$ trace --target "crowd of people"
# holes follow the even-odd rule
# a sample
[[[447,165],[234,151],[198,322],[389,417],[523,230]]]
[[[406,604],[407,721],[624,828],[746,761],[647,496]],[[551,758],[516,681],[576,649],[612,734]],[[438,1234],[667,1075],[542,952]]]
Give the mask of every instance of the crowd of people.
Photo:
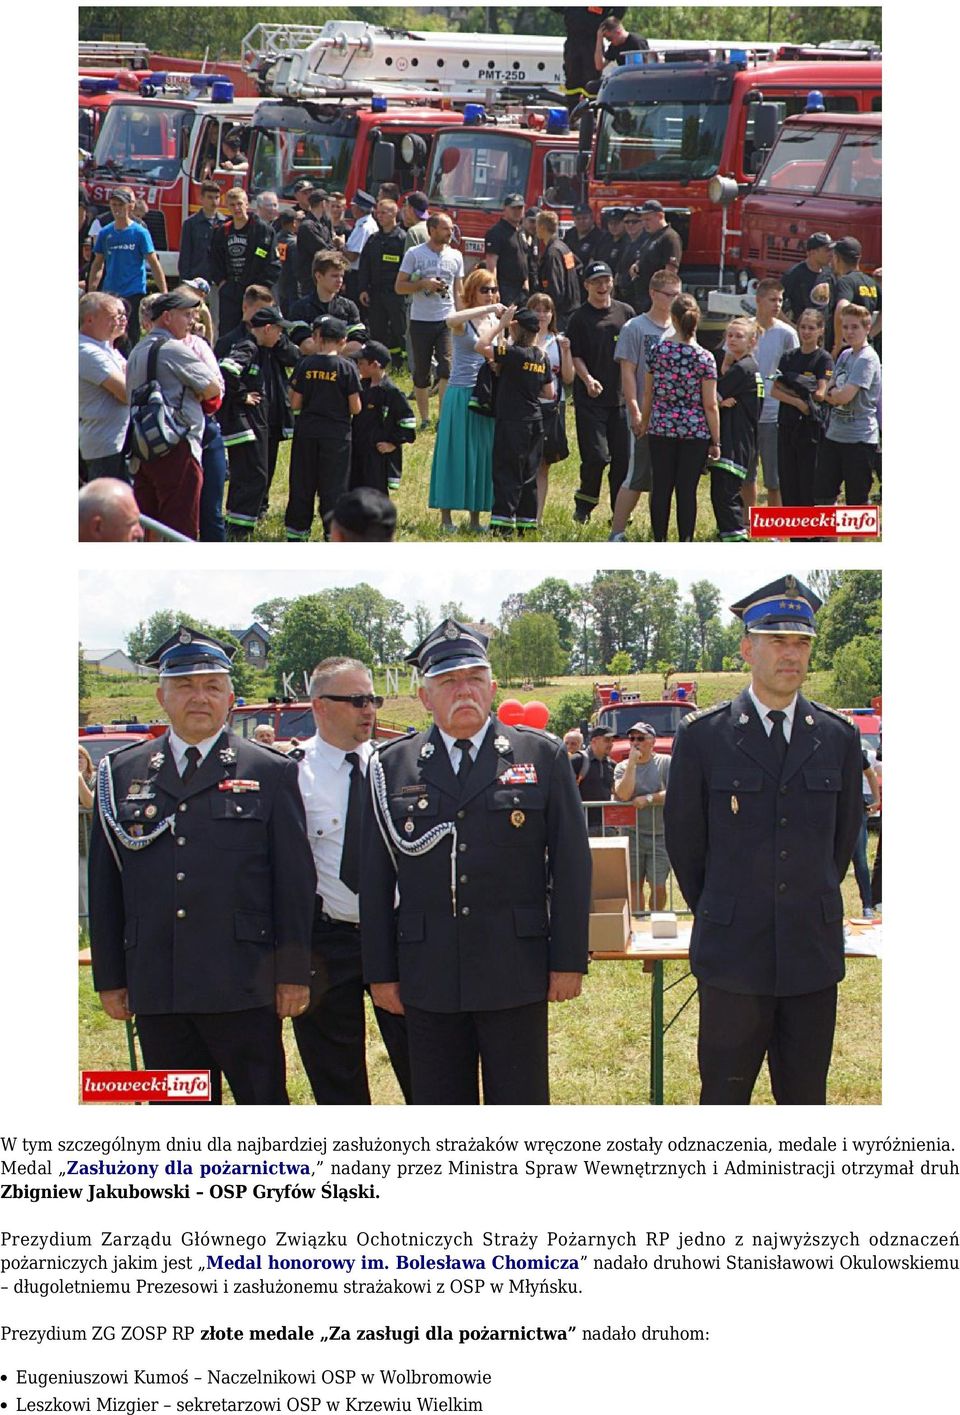
[[[128,482],[143,513],[191,540],[249,539],[267,514],[279,449],[290,443],[286,539],[308,540],[318,513],[326,536],[335,503],[345,492],[365,487],[389,499],[402,483],[404,446],[435,430],[427,505],[439,512],[442,532],[456,532],[455,512],[468,512],[468,530],[518,538],[541,527],[552,467],[568,459],[567,408],[572,401],[579,474],[571,515],[581,525],[594,515],[607,489],[613,541],[624,540],[640,498],[647,492],[653,539],[667,540],[674,513],[678,540],[695,538],[700,478],[708,476],[716,539],[744,541],[761,477],[768,505],[864,504],[880,472],[880,281],[860,270],[860,242],[815,232],[804,257],[780,279],[761,279],[755,291],[756,313],[734,316],[714,354],[699,342],[700,307],[682,288],[682,241],[656,197],[633,209],[574,207],[573,227],[561,234],[554,211],[525,208],[521,194],[509,194],[486,238],[484,260],[467,275],[449,214],[430,210],[425,195],[382,183],[376,198],[357,191],[348,224],[344,197],[300,179],[289,211],[268,191],[252,207],[241,186],[227,192],[223,220],[216,183],[204,185],[201,209],[184,223],[178,283],[169,290],[146,226],[135,218],[133,191],[118,186],[110,196],[111,221],[92,229],[81,197],[80,482],[111,476]],[[154,351],[159,393],[184,426],[181,441],[145,457],[129,434]],[[413,404],[396,379],[408,371]]]
[[[366,988],[402,1097],[417,1104],[476,1104],[481,1072],[486,1103],[541,1104],[548,1100],[547,1003],[575,1000],[587,970],[592,859],[589,838],[603,833],[605,800],[632,806],[639,877],[634,909],[663,910],[671,868],[694,919],[690,963],[701,988],[701,1078],[705,1103],[747,1103],[766,1052],[780,1103],[824,1103],[844,950],[842,880],[865,835],[864,770],[860,734],[851,720],[802,696],[820,600],[791,575],[751,593],[736,605],[751,682],[735,700],[691,713],[679,727],[670,758],[655,752],[656,730],[642,719],[629,727],[629,754],[615,769],[609,756],[614,734],[603,725],[565,738],[498,719],[486,637],[477,627],[445,618],[410,654],[433,726],[373,745],[379,698],[367,665],[350,658],[324,659],[314,669],[308,689],[316,733],[293,751],[277,751],[267,724],[250,741],[225,729],[232,703],[230,651],[207,635],[181,627],[150,656],[169,730],[101,759],[89,852],[89,910],[94,984],[109,1017],[136,1021],[145,1066],[211,1070],[215,1100],[225,1075],[237,1103],[287,1103],[281,1024],[289,1016],[314,1097],[324,1104],[369,1103],[364,1012]],[[91,807],[89,760],[80,751],[80,805]]]

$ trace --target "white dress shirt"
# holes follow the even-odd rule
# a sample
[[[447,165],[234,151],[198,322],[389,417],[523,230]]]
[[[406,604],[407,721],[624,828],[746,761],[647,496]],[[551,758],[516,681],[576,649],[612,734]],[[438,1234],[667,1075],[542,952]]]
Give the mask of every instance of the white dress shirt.
[[[462,752],[460,748],[454,745],[459,740],[448,734],[438,727],[438,730],[447,750],[455,776],[459,769]],[[471,760],[475,762],[483,741],[492,725],[489,720],[476,734],[469,739],[472,745],[471,754]]]
[[[197,764],[198,769],[222,735],[225,729],[221,728],[213,735],[195,744],[188,743],[182,739],[170,728],[168,732],[168,738],[175,765],[179,775],[182,776],[187,763],[186,754],[188,747],[195,746],[201,755]]]
[[[304,757],[299,763],[299,785],[305,809],[308,835],[315,860],[317,879],[317,894],[322,897],[324,912],[334,919],[352,923],[359,922],[359,896],[349,890],[339,876],[342,857],[352,766],[346,759],[346,752],[328,743],[317,732],[304,746]],[[373,749],[369,741],[352,748],[357,753],[364,777]]]
[[[768,738],[773,730],[773,723],[767,715],[769,711],[774,710],[767,707],[757,696],[752,685],[747,688],[761,721]],[[781,710],[786,714],[783,723],[784,738],[789,745],[791,738],[792,728],[797,701],[797,696],[795,693],[790,703]]]

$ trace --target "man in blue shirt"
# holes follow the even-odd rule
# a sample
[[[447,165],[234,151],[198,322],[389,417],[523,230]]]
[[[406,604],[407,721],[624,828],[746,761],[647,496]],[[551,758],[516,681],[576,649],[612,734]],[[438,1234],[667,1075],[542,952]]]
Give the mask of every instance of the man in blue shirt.
[[[166,279],[147,228],[131,219],[134,195],[129,187],[117,187],[108,199],[113,220],[102,228],[97,238],[87,284],[88,291],[99,289],[126,300],[132,306],[128,324],[133,344],[139,337],[139,305],[147,290],[147,266],[151,271],[159,291],[167,292]]]

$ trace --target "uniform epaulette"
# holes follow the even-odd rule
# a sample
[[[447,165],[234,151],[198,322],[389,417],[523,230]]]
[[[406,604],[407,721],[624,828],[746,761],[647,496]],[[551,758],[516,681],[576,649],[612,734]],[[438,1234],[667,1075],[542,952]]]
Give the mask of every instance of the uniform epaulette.
[[[825,713],[841,721],[847,726],[856,729],[856,725],[848,715],[837,709],[828,705],[813,700],[809,700],[812,706]]]
[[[416,736],[421,735],[418,733],[406,733],[401,737],[378,740],[374,737],[373,744],[376,751],[381,754],[385,750],[394,746],[399,743],[404,742],[408,743]]]
[[[139,741],[124,744],[117,748],[110,751],[107,755],[113,760],[128,751],[138,747],[147,747],[154,743],[158,743],[163,739],[160,737],[146,737]]]
[[[683,723],[690,723],[707,716],[713,715],[728,708],[732,700],[724,700],[708,707],[697,709],[686,715],[682,720]]]
[[[246,744],[252,746],[268,751],[285,759],[288,759],[288,752],[274,744],[264,743],[251,738],[246,740]]]
[[[511,729],[523,733],[529,733],[548,740],[554,744],[558,744],[562,741],[557,735],[545,729],[540,729],[524,724],[511,725]]]

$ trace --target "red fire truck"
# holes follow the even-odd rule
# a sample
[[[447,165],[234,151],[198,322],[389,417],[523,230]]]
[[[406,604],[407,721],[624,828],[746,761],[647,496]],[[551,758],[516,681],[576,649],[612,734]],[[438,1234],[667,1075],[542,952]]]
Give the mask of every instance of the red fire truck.
[[[723,285],[727,269],[740,263],[739,235],[740,199],[751,187],[784,119],[805,110],[816,93],[829,113],[870,113],[881,109],[881,64],[878,52],[868,44],[841,49],[782,46],[775,58],[756,56],[745,50],[690,47],[688,54],[637,53],[605,76],[595,102],[580,123],[581,161],[588,173],[588,198],[598,214],[607,206],[638,204],[650,196],[661,201],[685,245],[681,273],[684,284],[705,305],[709,291]],[[737,190],[733,201],[723,205],[719,178]]]
[[[239,703],[232,708],[228,720],[229,731],[250,740],[259,725],[268,725],[274,729],[276,746],[286,748],[295,741],[304,742],[316,734],[316,726],[309,700],[271,699],[264,703],[251,704]],[[407,735],[405,729],[378,720],[374,732],[374,739],[384,741]]]
[[[611,727],[617,736],[610,754],[613,760],[619,762],[629,755],[628,730],[639,721],[648,722],[656,731],[655,752],[665,755],[671,754],[676,731],[684,717],[696,707],[697,695],[697,682],[691,679],[678,681],[665,690],[662,698],[651,700],[636,692],[626,692],[620,689],[619,683],[597,683],[593,686],[597,707],[591,723]]]
[[[882,114],[815,114],[787,119],[748,197],[743,201],[741,251],[738,274],[740,284],[784,272],[790,266],[805,258],[805,238],[817,231],[858,238],[862,246],[861,268],[871,272],[882,266],[881,239]]]
[[[234,100],[230,84],[210,75],[193,75],[193,84],[200,84],[209,96],[199,97],[199,88],[192,88],[193,98],[162,90],[152,97],[116,95],[107,110],[91,161],[85,164],[83,176],[88,197],[93,205],[105,208],[112,190],[119,185],[128,186],[149,205],[146,222],[166,275],[175,273],[182,225],[187,216],[199,209],[199,184],[210,177],[224,190],[245,182],[245,172],[221,168],[222,143],[227,131],[246,128],[257,105],[254,99]]]
[[[527,206],[553,209],[562,223],[572,221],[572,205],[578,200],[577,139],[570,133],[565,109],[527,110],[525,115],[487,113],[483,105],[467,105],[463,129],[456,133],[442,133],[437,137],[427,174],[425,189],[432,209],[446,211],[456,223],[455,243],[463,250],[467,271],[484,255],[484,235],[500,217],[504,200],[511,193],[521,193]]]

